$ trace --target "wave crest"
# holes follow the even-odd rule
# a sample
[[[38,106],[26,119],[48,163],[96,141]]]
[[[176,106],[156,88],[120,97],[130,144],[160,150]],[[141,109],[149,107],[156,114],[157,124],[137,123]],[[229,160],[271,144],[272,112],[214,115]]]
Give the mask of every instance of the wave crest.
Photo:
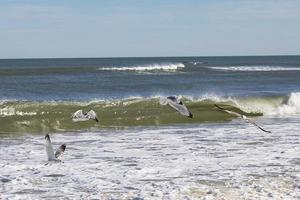
[[[228,102],[235,107],[237,107],[242,110],[248,113],[262,113],[263,115],[270,116],[286,116],[286,117],[300,114],[300,92],[294,92],[289,95],[290,96],[267,97],[251,97],[236,99],[238,98],[228,98]]]
[[[293,92],[295,93],[291,93],[291,94],[282,104],[268,114],[284,116],[285,115],[291,115],[300,114],[300,92]]]
[[[300,68],[296,67],[291,67],[275,66],[257,65],[255,66],[236,66],[218,67],[209,67],[209,68],[214,70],[231,71],[296,71],[300,70]]]
[[[103,67],[99,68],[99,70],[108,71],[176,71],[176,70],[184,68],[186,66],[182,63],[163,63],[159,64],[160,63],[156,64],[141,65],[133,66],[129,66],[111,67]]]
[[[62,101],[39,102],[31,101],[7,101],[0,105],[0,118],[1,130],[6,133],[15,132],[21,133],[26,132],[35,133],[33,132],[88,130],[92,129],[95,130],[105,127],[151,126],[185,123],[220,122],[228,121],[232,120],[234,116],[230,115],[215,108],[214,104],[218,104],[232,110],[252,117],[264,115],[269,116],[282,116],[287,117],[300,114],[300,92],[293,92],[289,96],[267,97],[222,97],[215,95],[206,95],[198,98],[186,97],[182,97],[185,104],[193,114],[195,118],[191,119],[182,116],[168,106],[163,106],[159,104],[159,97],[143,98],[131,98],[115,100],[98,100],[82,102]],[[87,122],[85,123],[73,123],[70,116],[79,109],[86,110],[94,109],[99,117],[100,123]]]

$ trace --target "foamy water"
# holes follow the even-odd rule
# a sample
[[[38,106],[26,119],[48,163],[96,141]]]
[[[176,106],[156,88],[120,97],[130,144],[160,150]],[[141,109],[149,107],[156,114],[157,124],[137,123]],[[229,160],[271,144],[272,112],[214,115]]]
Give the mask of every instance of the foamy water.
[[[300,92],[294,92],[296,93],[292,93],[285,103],[281,105],[273,111],[273,113],[281,115],[294,114],[300,114]]]
[[[275,66],[271,66],[260,65],[256,66],[237,66],[219,67],[210,67],[208,68],[218,70],[231,71],[267,71],[296,71],[300,70],[300,67],[289,67]]]
[[[247,112],[259,112],[264,114],[262,115],[273,116],[285,116],[285,117],[298,115],[299,117],[300,111],[300,92],[292,92],[288,97],[284,98],[253,98],[237,100],[238,99],[228,99],[228,101],[231,101],[235,104],[241,109]]]
[[[236,121],[230,123],[178,126],[154,128],[147,127],[124,130],[105,130],[97,132],[51,134],[54,147],[58,147],[62,143],[66,143],[67,149],[60,163],[51,163],[47,165],[43,135],[31,135],[14,138],[10,137],[1,139],[0,144],[0,169],[0,189],[1,199],[40,199],[44,198],[53,199],[65,198],[70,199],[212,199],[296,199],[300,198],[300,165],[299,152],[300,144],[299,119],[293,118],[286,120],[282,118],[275,119],[259,118],[258,122],[274,133],[270,134],[264,133],[252,126]]]
[[[99,68],[99,70],[110,71],[154,71],[158,70],[165,71],[173,71],[185,67],[185,65],[181,63],[159,63],[157,64],[145,65],[129,66],[111,67],[103,67]]]

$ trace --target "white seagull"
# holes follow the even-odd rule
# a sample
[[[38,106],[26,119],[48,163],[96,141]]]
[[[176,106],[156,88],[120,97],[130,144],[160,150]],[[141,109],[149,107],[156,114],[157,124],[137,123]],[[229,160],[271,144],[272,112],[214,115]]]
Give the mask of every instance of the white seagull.
[[[45,135],[46,145],[46,152],[48,157],[48,161],[61,161],[57,158],[62,155],[66,148],[66,146],[67,145],[63,144],[54,152],[50,138],[49,134],[47,134]]]
[[[266,130],[261,127],[244,115],[241,114],[233,111],[227,110],[215,104],[214,103],[215,107],[216,107],[221,110],[229,114],[235,115],[236,116],[248,123],[251,123],[252,124],[261,130],[268,133],[271,133],[271,131]]]
[[[180,98],[174,96],[170,96],[165,98],[160,98],[160,104],[163,105],[167,105],[167,104],[176,110],[182,115],[186,116],[190,118],[193,118],[193,115],[187,108],[180,99]]]
[[[91,110],[89,112],[85,113],[84,114],[82,110],[79,110],[75,112],[72,116],[72,120],[75,122],[82,121],[86,121],[92,119],[96,121],[96,122],[100,122],[99,121],[97,117],[97,113],[96,115],[95,111]]]

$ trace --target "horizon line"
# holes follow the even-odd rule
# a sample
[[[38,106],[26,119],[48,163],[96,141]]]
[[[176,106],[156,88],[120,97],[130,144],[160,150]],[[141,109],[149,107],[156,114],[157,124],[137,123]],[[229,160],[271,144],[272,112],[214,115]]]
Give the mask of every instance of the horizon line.
[[[0,58],[0,60],[16,60],[35,59],[103,59],[122,58],[176,58],[180,57],[184,58],[199,57],[271,57],[290,56],[300,56],[300,54],[285,54],[279,55],[281,54],[275,55],[276,54],[272,54],[268,55],[201,55],[195,56],[197,55],[189,56],[117,56],[105,57],[107,56],[102,57],[90,56],[92,57],[86,56],[88,57],[18,57],[4,58]]]

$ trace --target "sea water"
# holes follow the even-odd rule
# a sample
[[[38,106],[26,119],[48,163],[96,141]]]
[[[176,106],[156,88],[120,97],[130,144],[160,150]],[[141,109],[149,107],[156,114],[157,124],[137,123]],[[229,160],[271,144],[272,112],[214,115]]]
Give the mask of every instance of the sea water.
[[[161,58],[93,58],[61,59],[22,59],[0,60],[0,199],[191,199],[298,199],[300,195],[300,161],[299,157],[300,139],[299,125],[300,103],[300,56],[271,56],[269,57],[183,57]],[[159,98],[171,95],[181,96],[182,100],[194,115],[193,120],[182,116],[170,107],[159,105]],[[55,149],[64,142],[68,147],[60,163],[48,163],[44,143],[44,136],[49,132]],[[271,134],[263,132],[257,128],[217,109],[214,103],[247,116],[265,129],[270,130]],[[92,109],[96,111],[100,122],[91,121],[74,123],[70,116],[78,109],[86,111]]]

